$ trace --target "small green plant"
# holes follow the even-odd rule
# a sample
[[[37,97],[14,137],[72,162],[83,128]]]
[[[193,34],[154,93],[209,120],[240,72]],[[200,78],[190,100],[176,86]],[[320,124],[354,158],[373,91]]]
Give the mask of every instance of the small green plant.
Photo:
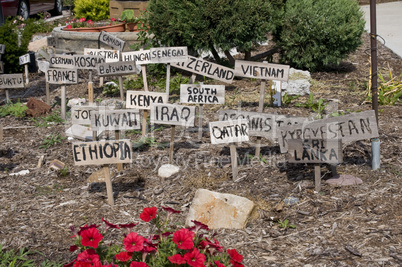
[[[35,265],[33,261],[28,259],[28,255],[33,254],[38,252],[31,252],[23,248],[22,247],[19,251],[11,250],[6,251],[2,249],[2,244],[0,244],[0,266],[5,267],[7,266],[12,267],[22,266],[26,267],[30,267],[30,266],[34,267]]]
[[[260,153],[259,157],[258,158],[254,155],[248,154],[246,155],[249,160],[254,160],[256,158],[261,162],[267,164],[267,161],[265,157],[264,159],[264,156]]]
[[[175,75],[170,81],[169,92],[171,94],[180,94],[180,85],[183,84],[188,84],[190,80],[188,77],[184,77],[180,74]],[[165,83],[166,85],[166,82]]]
[[[65,177],[70,173],[69,170],[68,166],[65,166],[64,168],[59,171],[60,175],[63,177]]]
[[[58,143],[62,143],[63,140],[67,138],[63,137],[59,134],[52,134],[48,136],[42,141],[42,143],[40,147],[41,148],[45,149],[45,151],[50,147],[56,145]]]
[[[128,9],[124,10],[121,14],[120,19],[123,21],[130,23],[134,23],[138,22],[138,18],[134,15],[134,10],[130,9]]]
[[[286,91],[285,93],[282,97],[282,105],[284,106],[288,106],[291,102],[291,101],[296,99],[300,97],[300,95],[293,95],[295,96],[288,95],[288,94]]]
[[[13,104],[14,103],[9,103],[4,106],[0,107],[0,117],[4,117],[9,115],[12,116],[19,118],[21,118],[25,116],[28,108],[27,107],[24,103],[23,105],[18,99],[18,102]]]
[[[144,137],[146,138],[142,138],[135,142],[133,142],[133,148],[136,149],[142,149],[146,147],[154,147],[158,146],[158,143],[154,137]]]
[[[383,76],[380,72],[378,72],[378,76],[380,80],[380,84],[378,90],[378,101],[379,105],[395,105],[395,103],[401,103],[402,93],[402,82],[401,78],[402,76],[401,74],[398,78],[394,78],[392,74],[391,70],[389,67],[389,72],[390,80],[386,81]],[[371,88],[369,88],[366,102],[371,102],[372,100],[372,95]]]
[[[286,229],[290,228],[295,229],[296,227],[296,225],[290,224],[289,220],[287,219],[283,220],[282,222],[282,220],[278,220],[279,227],[282,228]]]
[[[56,124],[64,122],[60,115],[60,111],[56,111],[58,112],[54,112],[44,117],[32,118],[31,119],[32,123],[33,121],[36,127],[47,127],[51,125],[52,124]]]
[[[134,77],[126,79],[123,83],[123,87],[127,89],[128,90],[139,89],[143,89],[144,87],[143,79],[142,75],[138,75],[137,77]]]
[[[104,100],[101,98],[97,98],[95,101],[99,104]]]
[[[322,116],[326,106],[328,105],[327,100],[321,98],[317,100],[314,99],[314,94],[312,93],[310,93],[307,103],[296,103],[295,106],[299,107],[303,107],[312,109],[313,112],[317,113],[316,119],[322,119],[323,116]]]
[[[115,96],[120,94],[120,89],[118,85],[116,83],[112,82],[104,85],[102,93],[104,95]]]

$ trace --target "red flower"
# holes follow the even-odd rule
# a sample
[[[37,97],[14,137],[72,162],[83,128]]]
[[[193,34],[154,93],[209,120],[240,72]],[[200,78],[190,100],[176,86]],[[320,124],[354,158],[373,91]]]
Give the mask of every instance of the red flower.
[[[112,20],[114,23],[115,19],[116,18],[111,18],[111,22]]]
[[[113,230],[113,228],[118,229],[120,228],[118,226],[111,223],[110,223],[103,218],[102,217],[102,221],[106,224],[107,228],[108,230],[108,228],[112,228]]]
[[[122,262],[126,262],[130,260],[132,257],[133,253],[131,252],[122,251],[122,252],[118,253],[120,254],[115,255],[115,258],[120,261]]]
[[[194,248],[192,248],[190,252],[189,252],[184,255],[184,259],[185,259],[187,264],[193,267],[197,267],[204,266],[205,259],[205,255],[199,252],[198,249]]]
[[[227,267],[218,261],[214,261],[214,263],[215,263],[217,267]]]
[[[231,260],[230,262],[232,263],[232,267],[244,267],[244,265],[235,261]]]
[[[76,245],[72,245],[71,247],[70,245],[70,252],[74,252],[76,250],[80,248]]]
[[[175,213],[180,213],[180,211],[174,210],[175,209],[168,207],[166,207],[160,206],[169,214],[167,215]]]
[[[219,252],[223,252],[224,250],[223,246],[221,246],[219,242],[214,238],[214,243],[212,243],[207,237],[206,239],[209,243],[208,245],[212,248],[216,249]]]
[[[71,25],[67,25],[66,27],[67,29],[71,29],[73,27]]]
[[[198,248],[201,249],[205,249],[209,244],[206,240],[202,240],[198,245]]]
[[[138,225],[139,223],[134,224],[136,223],[130,223],[128,224],[119,224],[117,225],[121,228],[126,228],[130,229]]]
[[[126,236],[123,240],[123,243],[126,250],[127,251],[129,252],[140,251],[143,249],[143,245],[145,238],[137,234],[137,233],[132,232]]]
[[[77,258],[77,262],[84,262],[95,263],[100,261],[99,259],[99,255],[97,255],[95,251],[92,249],[88,249],[82,252],[83,253],[78,254]]]
[[[79,22],[84,22],[86,19],[83,17],[79,19]]]
[[[93,265],[89,262],[83,262],[77,261],[76,263],[75,261],[74,267],[90,267]]]
[[[195,220],[190,221],[193,222],[195,226],[195,228],[194,232],[196,233],[201,229],[207,230],[208,231],[209,229],[207,225],[202,223]],[[193,229],[192,227],[191,231]]]
[[[89,20],[87,21],[89,25],[90,24],[92,27],[93,25],[94,24],[92,20]]]
[[[232,259],[234,262],[241,263],[243,259],[243,256],[236,251],[236,249],[228,249],[227,252],[228,253],[231,260],[232,265],[233,264]]]
[[[193,239],[195,234],[187,229],[185,228],[184,228],[177,231],[173,234],[173,242],[177,245],[179,249],[190,249],[194,247]]]
[[[103,236],[99,233],[98,229],[94,228],[89,228],[91,229],[87,229],[81,232],[80,235],[82,237],[81,242],[82,245],[91,247],[96,248],[98,247],[99,243],[103,238]]]
[[[157,212],[157,208],[155,207],[151,207],[149,208],[144,208],[143,212],[140,215],[140,217],[143,221],[148,222],[156,217]]]
[[[181,265],[179,264],[185,264],[186,262],[186,260],[179,254],[175,254],[175,255],[168,257],[168,260],[172,263]]]
[[[142,262],[131,262],[130,267],[149,267],[146,263]]]

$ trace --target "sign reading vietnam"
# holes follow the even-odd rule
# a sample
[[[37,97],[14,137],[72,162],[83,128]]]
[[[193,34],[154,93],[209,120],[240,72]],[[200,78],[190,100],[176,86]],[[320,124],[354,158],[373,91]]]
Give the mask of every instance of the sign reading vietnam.
[[[289,70],[290,66],[286,65],[266,63],[254,62],[250,61],[236,60],[235,63],[235,75],[240,77],[244,77],[262,79],[270,80],[287,81],[289,77]]]

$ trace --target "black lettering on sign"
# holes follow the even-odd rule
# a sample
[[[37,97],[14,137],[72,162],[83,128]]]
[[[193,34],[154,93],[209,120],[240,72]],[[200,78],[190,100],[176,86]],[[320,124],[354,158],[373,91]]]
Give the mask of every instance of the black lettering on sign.
[[[142,109],[146,109],[149,110],[152,103],[153,104],[158,104],[167,103],[168,99],[168,95],[165,93],[150,92],[140,91],[127,91],[126,100],[126,108]]]
[[[210,122],[209,124],[211,140],[211,144],[224,144],[238,142],[249,141],[249,122],[245,119],[239,119],[237,120],[224,121]]]
[[[134,63],[135,62],[123,62],[119,61],[119,62],[106,63],[98,64],[97,69],[99,77],[100,76],[123,75],[128,74],[132,74],[136,73],[136,69]]]
[[[24,84],[23,75],[22,73],[20,74],[0,74],[0,87],[1,89],[14,88],[24,88]]]
[[[90,125],[91,123],[91,118],[93,117],[93,113],[96,112],[104,112],[112,110],[114,110],[114,106],[100,106],[92,105],[84,106],[76,105],[71,107],[71,116],[72,122],[73,124],[86,125]]]
[[[150,119],[151,123],[159,124],[176,125],[186,126],[187,127],[194,126],[195,112],[195,107],[183,106],[179,105],[167,104],[151,104],[151,112]]]
[[[77,69],[56,69],[50,68],[45,72],[46,74],[46,80],[48,83],[55,84],[73,84],[78,82],[78,80]]]
[[[292,139],[288,141],[288,159],[290,163],[327,163],[334,164],[341,163],[343,158],[342,155],[342,145],[341,140],[333,140],[311,139]]]
[[[96,131],[113,130],[133,130],[141,128],[140,123],[140,117],[139,110],[131,109],[126,109],[124,110],[106,110],[94,112],[91,121],[91,129]]]
[[[104,63],[105,63],[105,59],[99,56],[85,55],[75,55],[73,56],[74,62],[74,66],[78,69],[96,69],[97,65],[97,64]]]
[[[123,50],[125,43],[125,41],[118,38],[106,32],[102,31],[99,38],[100,38],[100,41],[108,45],[121,51]]]
[[[253,78],[257,78],[261,79],[270,80],[287,81],[289,76],[289,72],[290,66],[286,65],[256,62],[240,60],[235,60],[235,74],[236,76]]]
[[[189,103],[210,104],[224,104],[225,98],[225,85],[203,85],[181,84],[180,89],[180,103]]]
[[[100,56],[102,58],[108,63],[113,62],[118,62],[120,59],[119,54],[120,56],[120,52],[117,50],[112,50],[98,49],[94,49],[84,48],[84,55]]]
[[[50,65],[50,67],[55,68],[66,68],[71,69],[75,67],[74,62],[74,57],[69,55],[54,55],[56,56],[52,56],[49,61]]]

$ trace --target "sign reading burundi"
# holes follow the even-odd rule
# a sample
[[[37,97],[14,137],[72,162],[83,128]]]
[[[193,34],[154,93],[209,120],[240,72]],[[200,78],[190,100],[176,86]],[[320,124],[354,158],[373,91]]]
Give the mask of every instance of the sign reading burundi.
[[[286,65],[277,64],[263,63],[247,61],[239,60],[235,60],[235,75],[242,77],[254,78],[270,80],[287,81],[289,76],[289,70],[290,66]]]
[[[23,75],[22,73],[20,74],[0,74],[0,87],[1,89],[14,88],[24,88],[24,84]]]
[[[180,89],[180,103],[187,103],[210,104],[224,104],[225,100],[225,85],[208,85],[186,84],[181,84]]]
[[[222,144],[233,143],[238,142],[249,141],[249,132],[248,121],[245,119],[240,119],[238,120],[224,121],[210,122],[209,124],[211,140],[211,144]]]

